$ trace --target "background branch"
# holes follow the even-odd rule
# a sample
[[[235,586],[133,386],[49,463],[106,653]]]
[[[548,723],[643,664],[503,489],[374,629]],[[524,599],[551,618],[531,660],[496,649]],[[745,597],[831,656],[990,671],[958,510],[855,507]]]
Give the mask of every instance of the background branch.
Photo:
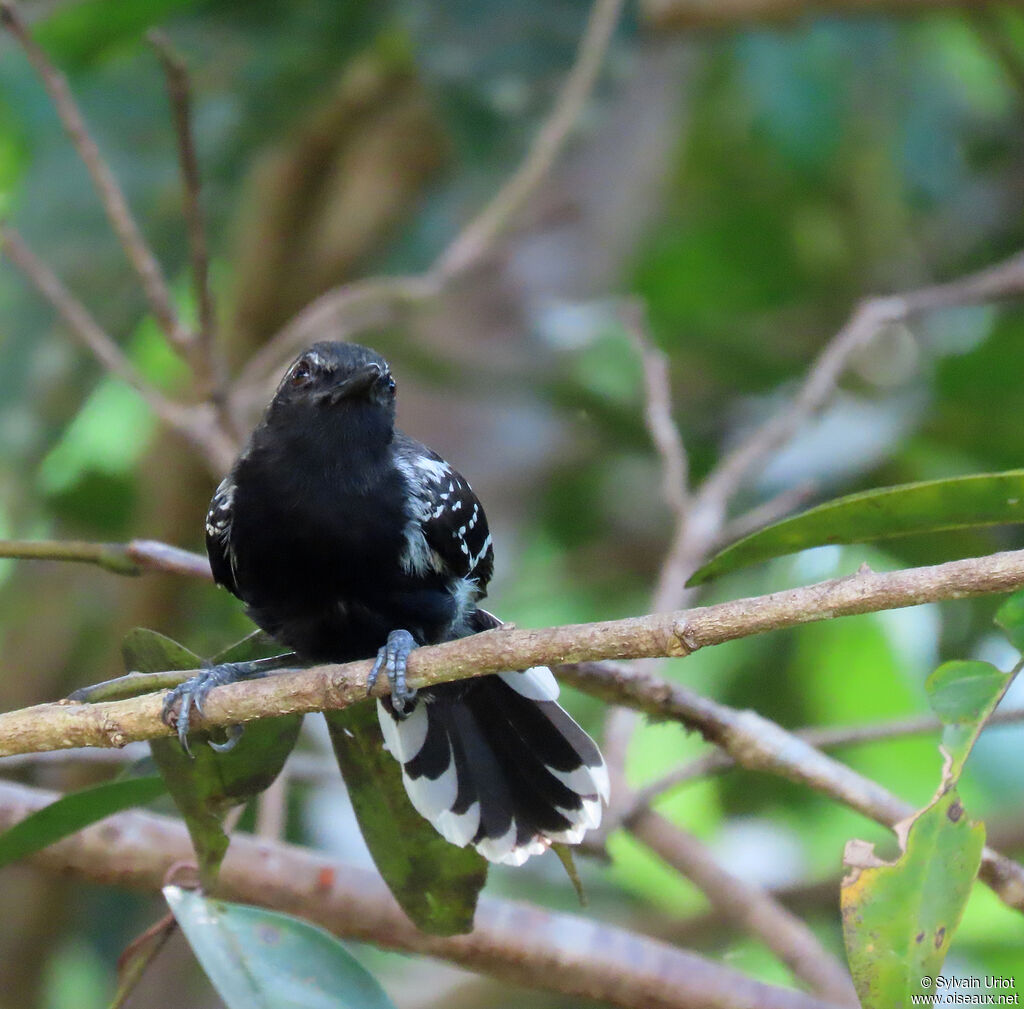
[[[188,355],[190,337],[178,318],[162,269],[141,233],[120,187],[87,128],[63,75],[55,68],[42,48],[32,37],[22,19],[15,4],[9,0],[0,0],[0,21],[18,42],[41,80],[72,143],[89,173],[113,229],[120,240],[128,259],[139,278],[152,311],[171,344],[183,354]]]
[[[176,136],[183,187],[183,204],[199,325],[194,338],[195,345],[194,362],[199,371],[200,390],[203,396],[219,402],[223,400],[226,374],[214,344],[215,330],[215,307],[209,281],[209,257],[201,195],[201,180],[191,122],[191,92],[187,70],[183,59],[174,49],[167,35],[161,31],[150,31],[146,37],[157,54],[165,73],[168,95]]]
[[[626,1009],[770,1009],[824,1009],[831,1004],[802,993],[758,983],[737,972],[690,953],[592,920],[486,897],[480,899],[472,934],[443,939],[419,932],[402,913],[375,872],[339,866],[336,861],[287,845],[235,834],[219,878],[220,896],[298,914],[342,936],[397,950],[442,958],[476,971],[540,989],[601,1000]],[[145,812],[120,813],[32,856],[32,862],[51,871],[70,872],[99,883],[158,892],[167,870],[175,862],[195,859],[187,833],[180,822]],[[56,799],[56,794],[0,782],[0,830]]]
[[[243,415],[252,402],[264,399],[266,387],[285,362],[309,343],[331,331],[335,339],[349,339],[361,329],[391,322],[402,307],[437,296],[444,288],[483,259],[550,170],[567,141],[594,86],[623,6],[623,0],[595,0],[573,65],[549,113],[517,169],[482,210],[460,232],[421,276],[370,278],[332,289],[309,304],[247,362],[239,377],[235,398],[236,410]]]
[[[823,0],[718,0],[714,4],[701,0],[642,0],[642,15],[652,27],[667,30],[706,28],[734,29],[751,22],[785,22],[822,14],[911,16],[925,14],[933,10],[996,6],[995,0]]]

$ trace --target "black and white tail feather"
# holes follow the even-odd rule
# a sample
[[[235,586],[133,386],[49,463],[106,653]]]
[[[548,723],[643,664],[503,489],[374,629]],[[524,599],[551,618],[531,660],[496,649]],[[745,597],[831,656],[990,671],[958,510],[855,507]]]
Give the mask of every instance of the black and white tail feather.
[[[450,842],[461,847],[470,844],[488,860],[517,866],[548,849],[552,842],[579,843],[587,831],[598,827],[609,796],[609,776],[597,745],[557,703],[558,683],[548,667],[536,666],[521,672],[506,672],[422,690],[413,708],[398,715],[387,698],[378,700],[378,716],[388,751],[401,763],[404,785],[414,807]]]

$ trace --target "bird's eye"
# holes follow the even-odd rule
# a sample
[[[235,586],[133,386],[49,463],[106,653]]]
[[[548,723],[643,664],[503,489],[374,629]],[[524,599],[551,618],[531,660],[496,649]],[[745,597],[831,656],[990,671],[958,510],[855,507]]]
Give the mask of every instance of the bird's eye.
[[[396,387],[396,383],[393,377],[389,374],[386,378],[384,382],[384,386],[388,393],[394,394]]]
[[[313,369],[311,363],[308,359],[302,358],[294,367],[289,378],[290,384],[294,387],[301,387],[307,385],[311,380],[313,373]]]

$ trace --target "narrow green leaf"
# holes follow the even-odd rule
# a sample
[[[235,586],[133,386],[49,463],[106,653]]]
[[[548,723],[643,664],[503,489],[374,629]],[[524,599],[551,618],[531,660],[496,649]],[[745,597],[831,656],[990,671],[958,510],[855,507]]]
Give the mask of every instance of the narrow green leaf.
[[[64,838],[99,820],[128,808],[146,804],[164,793],[167,789],[160,777],[154,776],[119,780],[70,793],[27,817],[0,835],[0,867],[27,856]]]
[[[987,662],[975,660],[955,660],[940,665],[927,679],[925,684],[931,706],[944,724],[942,751],[947,761],[943,773],[943,788],[953,787],[959,779],[963,766],[987,719],[1000,701],[1013,677],[1013,673],[1004,673]]]
[[[995,619],[996,624],[1002,628],[1011,642],[1018,651],[1024,652],[1024,589],[1012,594],[1006,599],[997,612]]]
[[[151,754],[186,824],[196,852],[201,883],[208,892],[213,889],[219,867],[228,847],[228,839],[220,825],[228,809],[265,789],[276,777],[295,744],[301,724],[301,715],[289,715],[249,723],[233,750],[219,753],[206,745],[208,734],[196,733],[189,737],[193,756],[187,755],[175,737],[150,740]],[[202,663],[198,656],[166,636],[143,628],[136,628],[127,635],[122,647],[126,666],[143,674],[160,670],[195,669]]]
[[[767,527],[740,540],[718,553],[692,576],[687,584],[695,585],[743,567],[816,546],[865,542],[900,536],[969,527],[1024,522],[1024,469],[1000,473],[975,475],[901,485],[844,496]]]
[[[325,712],[334,750],[365,840],[379,871],[404,912],[423,931],[444,936],[471,932],[478,895],[486,880],[487,861],[473,849],[457,847],[445,841],[413,807],[406,795],[398,762],[385,750],[373,703],[361,703],[339,711]]]
[[[147,628],[137,627],[126,633],[121,645],[122,656],[126,672],[152,673],[161,671],[197,669],[201,663],[200,657],[179,643],[169,637]]]
[[[864,1009],[890,1009],[911,1004],[910,995],[922,995],[921,978],[938,976],[979,868],[985,839],[984,825],[968,820],[955,789],[950,789],[913,818],[897,828],[904,852],[894,864],[878,859],[866,842],[849,842],[843,861],[852,871],[843,881],[841,892],[843,930],[852,976]]]
[[[164,895],[198,959],[228,1009],[395,1009],[378,982],[335,938],[323,930],[297,918],[282,913],[211,899],[175,886],[164,887]]]
[[[301,724],[301,715],[288,715],[249,723],[235,747],[227,752],[218,752],[207,746],[205,733],[190,735],[191,757],[174,737],[150,740],[151,753],[186,824],[196,852],[201,884],[208,893],[214,889],[217,874],[228,846],[228,839],[222,828],[223,818],[231,807],[246,801],[269,786],[276,777],[295,744]]]

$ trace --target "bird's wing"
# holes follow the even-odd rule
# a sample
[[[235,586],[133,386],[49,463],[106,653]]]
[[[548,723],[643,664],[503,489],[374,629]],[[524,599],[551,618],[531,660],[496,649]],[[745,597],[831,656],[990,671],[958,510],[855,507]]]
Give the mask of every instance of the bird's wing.
[[[475,583],[480,595],[484,593],[493,571],[493,551],[491,537],[483,508],[468,482],[436,453],[406,436],[396,434],[396,464],[408,484],[410,501],[403,566],[409,571],[421,573],[429,570]]]
[[[206,546],[215,582],[223,586],[235,595],[239,595],[234,572],[234,553],[231,541],[234,497],[236,488],[230,473],[219,485],[212,499],[206,518]]]

